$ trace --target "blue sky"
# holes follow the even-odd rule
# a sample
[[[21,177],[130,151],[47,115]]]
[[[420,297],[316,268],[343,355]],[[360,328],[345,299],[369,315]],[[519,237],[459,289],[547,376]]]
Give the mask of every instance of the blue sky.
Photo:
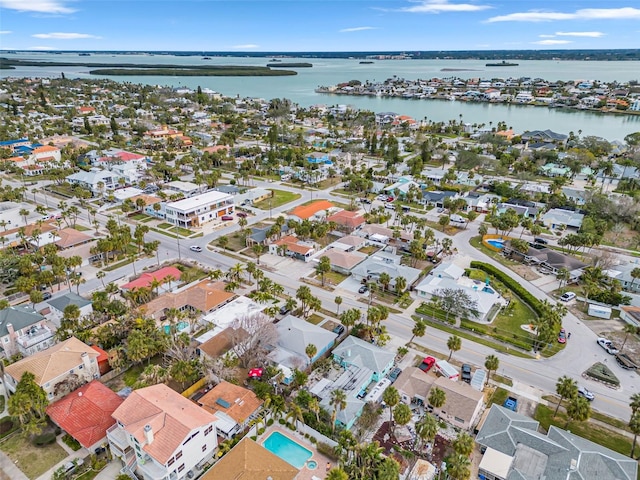
[[[640,2],[636,0],[619,1],[523,0],[356,0],[291,0],[285,1],[241,0],[0,0],[0,49],[67,50],[174,50],[219,51],[326,51],[548,49],[640,48]]]

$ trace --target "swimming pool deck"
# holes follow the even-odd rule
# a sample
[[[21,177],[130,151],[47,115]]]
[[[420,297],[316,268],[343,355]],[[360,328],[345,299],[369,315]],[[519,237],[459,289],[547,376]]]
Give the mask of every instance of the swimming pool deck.
[[[327,475],[326,463],[331,463],[332,466],[335,466],[335,462],[324,455],[319,453],[313,444],[301,434],[296,431],[292,431],[277,425],[273,425],[266,429],[264,433],[259,439],[259,444],[263,445],[266,439],[274,432],[279,432],[312,452],[312,456],[307,461],[313,460],[318,464],[317,468],[312,470],[304,466],[296,477],[296,480],[306,480],[325,479]]]

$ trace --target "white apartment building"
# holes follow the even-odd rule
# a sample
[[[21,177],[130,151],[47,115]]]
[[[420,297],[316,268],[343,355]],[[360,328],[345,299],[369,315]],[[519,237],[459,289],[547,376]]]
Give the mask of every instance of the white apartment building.
[[[164,384],[153,386],[136,390],[116,409],[112,416],[117,423],[106,431],[111,453],[122,460],[124,466],[123,471],[135,478],[134,472],[145,480],[178,480],[200,476],[204,464],[211,459],[217,448],[216,417]]]
[[[219,219],[223,216],[232,214],[234,210],[234,199],[232,195],[216,191],[211,191],[199,195],[174,202],[168,203],[165,208],[167,221],[180,227],[187,228],[198,227],[202,225]]]

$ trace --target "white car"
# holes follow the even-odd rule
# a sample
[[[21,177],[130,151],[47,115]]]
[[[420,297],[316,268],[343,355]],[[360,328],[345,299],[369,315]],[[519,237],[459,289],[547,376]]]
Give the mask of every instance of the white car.
[[[560,298],[560,300],[564,302],[568,302],[572,300],[576,297],[576,294],[573,292],[565,292]]]
[[[597,343],[610,354],[614,355],[620,352],[619,351],[611,341],[605,338],[601,337],[597,339]]]
[[[578,389],[578,395],[582,396],[583,397],[589,401],[593,401],[595,399],[595,395],[585,387],[581,386]]]
[[[198,252],[202,252],[202,248],[199,246],[191,246],[190,249],[191,251]]]

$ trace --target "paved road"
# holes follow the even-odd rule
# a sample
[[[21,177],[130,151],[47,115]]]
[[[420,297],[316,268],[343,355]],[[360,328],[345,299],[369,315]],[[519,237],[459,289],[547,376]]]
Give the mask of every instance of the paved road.
[[[523,385],[549,392],[554,392],[557,378],[563,375],[569,375],[597,394],[593,406],[604,413],[626,420],[629,416],[628,399],[631,394],[640,392],[640,377],[619,368],[613,359],[596,345],[594,332],[570,312],[564,320],[564,327],[573,334],[564,350],[550,359],[530,360],[499,353],[500,365],[499,373],[511,377]],[[147,240],[160,240],[160,261],[189,257],[209,268],[219,268],[225,270],[238,262],[234,259],[209,250],[208,244],[220,236],[231,234],[239,229],[235,223],[198,238],[180,241],[180,251],[177,241],[154,231],[147,233]],[[264,188],[275,188],[302,194],[300,199],[272,210],[273,217],[313,198],[325,198],[345,204],[345,197],[333,195],[328,191],[316,191],[302,190],[271,182],[253,181],[253,185]],[[581,373],[596,361],[606,361],[621,381],[623,387],[617,392],[592,381],[581,379]],[[477,221],[453,237],[453,244],[460,254],[498,266],[497,262],[478,251],[469,244],[470,238],[477,235],[477,226],[481,222]],[[411,337],[412,320],[408,314],[390,314],[386,323],[388,331],[396,344],[402,344]],[[331,292],[311,286],[313,293],[321,299],[324,307],[330,310],[336,308],[333,300],[337,294],[343,297],[342,309],[356,307],[364,311],[367,305],[357,301],[357,295],[346,291]],[[487,355],[497,353],[491,349],[464,339],[462,350],[455,353],[456,359],[482,366]],[[447,355],[446,342],[449,334],[435,329],[429,329],[427,335],[415,342]],[[284,286],[287,293],[293,293],[300,285],[299,279],[282,272],[264,272],[271,278]],[[538,299],[549,299],[546,293],[508,269],[500,268],[522,284]],[[104,280],[106,284],[133,274],[133,267],[128,265],[108,273]],[[102,287],[101,281],[87,276],[87,281],[80,289],[81,293],[87,293]],[[147,258],[136,261],[137,272],[156,263],[156,258]],[[268,219],[270,213],[266,211],[249,218],[249,225]],[[198,254],[188,251],[189,244],[203,247],[203,252]],[[445,235],[436,230],[435,236],[441,240]],[[44,204],[44,197],[36,193],[36,199]],[[104,224],[107,217],[98,215],[98,219]]]

